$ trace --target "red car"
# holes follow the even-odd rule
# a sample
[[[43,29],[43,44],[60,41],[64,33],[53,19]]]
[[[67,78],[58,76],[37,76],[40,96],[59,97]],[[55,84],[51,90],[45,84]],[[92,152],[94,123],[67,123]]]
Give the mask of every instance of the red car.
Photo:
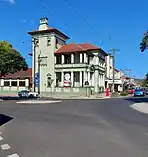
[[[128,89],[125,91],[129,94],[133,94],[134,93],[134,89]]]

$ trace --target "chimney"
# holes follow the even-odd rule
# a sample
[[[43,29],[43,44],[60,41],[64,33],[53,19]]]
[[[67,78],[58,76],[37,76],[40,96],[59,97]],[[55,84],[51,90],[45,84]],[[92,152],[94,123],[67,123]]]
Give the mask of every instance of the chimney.
[[[40,20],[39,30],[44,30],[48,29],[48,18],[46,17],[42,18]]]

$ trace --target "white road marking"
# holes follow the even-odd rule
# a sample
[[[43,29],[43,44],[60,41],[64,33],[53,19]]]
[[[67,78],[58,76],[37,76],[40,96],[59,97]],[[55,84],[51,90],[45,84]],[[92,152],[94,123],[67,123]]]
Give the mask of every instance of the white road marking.
[[[29,100],[25,101],[20,101],[15,103],[26,104],[41,104],[54,103],[59,103],[63,101],[57,101],[43,100]]]
[[[3,150],[7,150],[11,148],[8,144],[4,144],[2,145],[1,146],[2,151]]]
[[[0,136],[0,141],[4,140],[2,136]]]
[[[19,155],[17,154],[12,154],[10,155],[6,156],[8,157],[19,157]]]
[[[146,114],[148,114],[148,103],[136,103],[132,105],[129,106],[132,108],[140,112],[142,112]]]

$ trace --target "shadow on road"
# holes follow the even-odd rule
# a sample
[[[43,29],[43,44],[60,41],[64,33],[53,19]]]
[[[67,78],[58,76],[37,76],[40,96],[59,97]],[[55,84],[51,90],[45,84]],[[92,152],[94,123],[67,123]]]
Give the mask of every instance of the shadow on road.
[[[0,114],[0,126],[1,126],[6,123],[12,120],[14,118],[4,115],[5,114]]]
[[[140,103],[145,102],[143,103],[148,103],[148,97],[132,97],[124,99],[132,102],[135,103]]]
[[[15,96],[0,96],[0,99],[9,101],[10,99],[10,101],[15,100],[19,100],[17,101],[22,100],[62,100],[60,99],[52,98],[48,97],[34,98],[22,98]]]
[[[15,96],[1,96],[0,99],[5,100],[23,100],[34,99],[38,99],[36,98],[22,98]]]

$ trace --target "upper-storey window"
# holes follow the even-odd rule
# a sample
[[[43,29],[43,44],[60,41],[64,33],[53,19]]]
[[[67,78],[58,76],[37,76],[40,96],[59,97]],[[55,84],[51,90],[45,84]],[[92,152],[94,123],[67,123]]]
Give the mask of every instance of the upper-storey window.
[[[57,55],[56,58],[56,64],[61,64],[62,62],[62,56],[61,55]]]
[[[65,59],[64,61],[66,61],[63,63],[67,64],[71,64],[71,55],[70,54],[68,55],[64,55]]]
[[[51,39],[49,38],[47,38],[47,46],[50,46],[51,44]]]
[[[34,38],[32,41],[35,47],[38,47],[39,45],[39,39],[38,38]]]
[[[77,63],[75,64],[80,63],[80,53],[75,53],[74,56],[74,63]]]
[[[55,46],[57,50],[58,48],[58,39],[56,37],[56,41]]]

